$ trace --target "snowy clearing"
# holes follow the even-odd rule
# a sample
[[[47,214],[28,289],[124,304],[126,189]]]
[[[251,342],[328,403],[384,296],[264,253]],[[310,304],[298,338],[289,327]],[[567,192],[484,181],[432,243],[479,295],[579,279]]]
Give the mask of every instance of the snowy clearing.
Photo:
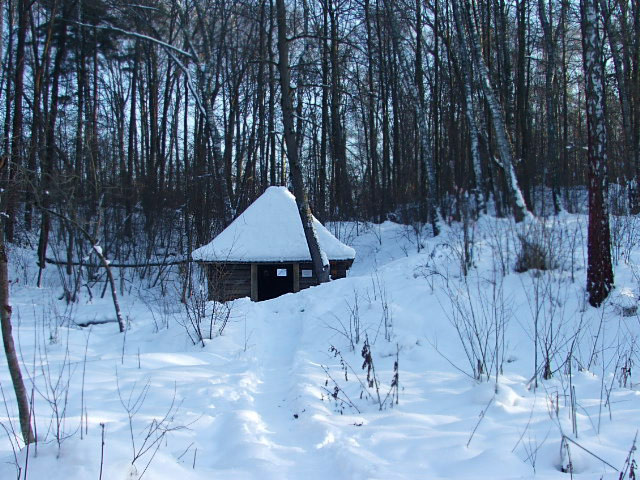
[[[5,430],[0,438],[0,479],[17,478],[19,468],[29,479],[100,479],[130,479],[328,479],[571,478],[560,470],[571,464],[574,479],[618,479],[640,424],[640,379],[635,368],[640,324],[636,309],[639,285],[635,267],[639,262],[636,219],[627,216],[625,227],[613,228],[617,286],[606,305],[597,310],[584,305],[586,217],[564,214],[542,227],[534,221],[517,227],[509,220],[484,217],[467,231],[468,244],[461,225],[454,224],[436,238],[428,238],[425,231],[387,222],[381,225],[337,224],[340,239],[356,248],[356,260],[347,278],[264,302],[234,301],[227,328],[203,347],[192,344],[184,328],[186,313],[175,287],[147,289],[145,279],[120,300],[130,328],[120,335],[108,294],[100,298],[101,285],[69,308],[60,297],[58,272],[48,267],[45,288],[35,288],[35,253],[27,250],[11,250],[14,331],[28,387],[33,393],[38,443],[20,451],[16,408],[4,356],[0,376],[5,401],[0,420]],[[513,271],[521,245],[519,234],[539,241],[551,255],[552,270]],[[362,355],[366,343],[371,355]]]

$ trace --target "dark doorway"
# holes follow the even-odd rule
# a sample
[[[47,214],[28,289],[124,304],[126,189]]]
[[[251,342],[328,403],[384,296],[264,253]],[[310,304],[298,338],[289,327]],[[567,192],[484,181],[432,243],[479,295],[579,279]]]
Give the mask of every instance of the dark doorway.
[[[287,293],[293,292],[293,264],[280,264],[278,265],[258,265],[258,301],[271,299]]]

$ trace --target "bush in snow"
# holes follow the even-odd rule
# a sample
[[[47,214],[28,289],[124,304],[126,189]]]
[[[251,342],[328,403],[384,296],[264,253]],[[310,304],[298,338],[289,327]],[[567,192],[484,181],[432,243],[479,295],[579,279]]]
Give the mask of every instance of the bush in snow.
[[[527,238],[526,236],[520,234],[519,238],[521,245],[521,249],[518,254],[514,268],[516,272],[521,273],[531,270],[542,270],[540,271],[552,270],[556,268],[556,264],[550,251],[547,246],[541,243],[536,239]]]
[[[376,373],[371,346],[366,336],[361,352],[363,363],[361,369],[366,372],[366,380],[362,379],[336,346],[331,345],[329,351],[334,357],[339,360],[341,373],[344,378],[344,384],[340,383],[331,373],[327,366],[322,366],[326,376],[323,389],[329,399],[333,399],[336,411],[343,415],[345,406],[361,414],[359,408],[346,391],[353,389],[348,388],[349,376],[356,380],[357,387],[359,391],[358,396],[360,400],[365,399],[377,405],[379,410],[399,403],[399,348],[397,346],[392,377],[388,385],[388,390],[386,394],[382,390],[384,386]],[[322,399],[326,398],[323,393]]]
[[[469,367],[468,372],[462,367],[457,368],[479,381],[489,381],[494,374],[496,385],[505,360],[505,334],[511,311],[511,299],[504,293],[502,277],[494,272],[493,278],[487,279],[477,276],[463,276],[459,283],[447,280],[444,285],[444,295],[438,299],[442,306],[443,312],[455,330]]]
[[[185,329],[190,339],[194,345],[200,343],[203,347],[206,341],[222,334],[230,318],[232,301],[224,303],[215,301],[208,301],[208,296],[207,292],[204,288],[200,288],[191,293],[193,294],[185,300],[186,319],[180,322]]]
[[[634,439],[631,447],[627,456],[622,470],[620,471],[619,480],[624,480],[628,478],[630,480],[636,480],[638,470],[638,466],[635,457],[635,453],[637,449],[636,445],[637,439],[637,433]]]
[[[151,383],[149,379],[141,388],[135,381],[128,393],[123,392],[117,377],[118,396],[121,404],[127,415],[129,435],[131,443],[131,461],[128,472],[128,478],[132,480],[141,480],[151,464],[162,445],[167,443],[167,436],[171,433],[185,428],[185,426],[176,423],[176,416],[181,405],[177,400],[177,394],[175,385],[172,399],[170,405],[162,416],[154,416],[149,421],[148,416],[139,419],[138,416],[149,394]]]
[[[222,334],[230,318],[233,302],[227,302],[209,301],[209,293],[204,275],[204,270],[200,269],[199,275],[195,272],[190,272],[192,276],[190,283],[192,287],[183,293],[188,293],[183,300],[186,316],[186,318],[178,314],[177,319],[178,323],[183,326],[189,338],[195,346],[197,344],[205,345],[205,340],[210,340]],[[221,277],[214,281],[221,281]],[[211,277],[208,282],[212,282]]]
[[[558,262],[553,253],[554,245],[559,240],[553,234],[553,227],[549,227],[543,222],[533,224],[523,233],[518,235],[521,248],[517,255],[516,262],[514,268],[515,272],[522,273],[531,270],[537,270],[544,271],[558,269]]]
[[[631,256],[632,252],[640,242],[640,217],[633,215],[617,215],[613,214],[610,216],[611,246],[612,260],[615,266],[622,261],[626,264],[631,263]]]

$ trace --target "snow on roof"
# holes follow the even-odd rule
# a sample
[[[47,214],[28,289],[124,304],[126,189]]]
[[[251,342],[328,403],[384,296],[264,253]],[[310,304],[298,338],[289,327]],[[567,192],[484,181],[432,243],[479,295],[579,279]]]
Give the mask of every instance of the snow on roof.
[[[192,258],[197,261],[238,262],[277,262],[310,261],[311,258],[294,196],[286,187],[275,187],[270,187],[224,230],[208,244],[192,252]],[[346,260],[355,258],[355,250],[341,242],[314,217],[314,227],[322,250],[330,260]]]

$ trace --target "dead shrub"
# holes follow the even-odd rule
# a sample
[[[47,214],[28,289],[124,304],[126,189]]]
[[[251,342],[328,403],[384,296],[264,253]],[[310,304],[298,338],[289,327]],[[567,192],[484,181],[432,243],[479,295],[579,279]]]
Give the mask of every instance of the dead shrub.
[[[544,227],[535,227],[525,233],[517,235],[521,245],[520,251],[518,252],[514,268],[517,273],[522,273],[531,270],[539,270],[541,271],[554,270],[558,268],[558,263],[552,251],[552,244],[550,236]]]

